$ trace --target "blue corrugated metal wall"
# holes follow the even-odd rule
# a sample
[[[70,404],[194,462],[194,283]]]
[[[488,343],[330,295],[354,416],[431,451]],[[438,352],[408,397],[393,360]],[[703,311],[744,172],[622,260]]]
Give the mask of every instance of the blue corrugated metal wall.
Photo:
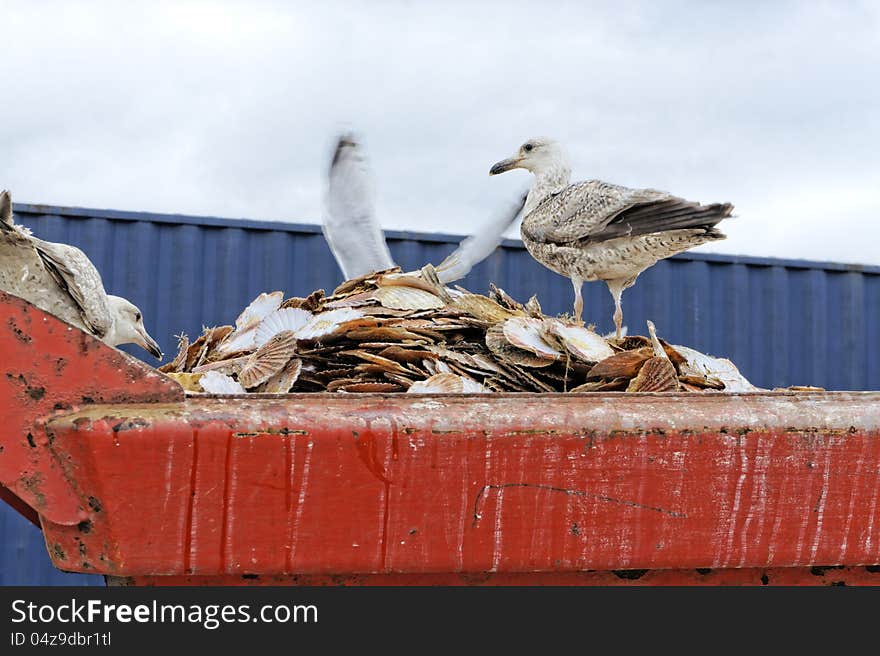
[[[839,390],[880,389],[880,267],[696,254],[688,254],[660,262],[641,276],[637,285],[624,294],[625,322],[632,332],[644,333],[645,319],[652,319],[665,339],[732,359],[750,380],[763,387],[809,384]],[[15,205],[16,219],[45,240],[66,242],[83,248],[101,272],[108,291],[127,297],[142,308],[148,329],[168,355],[175,353],[176,334],[200,335],[202,325],[230,324],[245,305],[261,291],[280,289],[288,295],[304,295],[320,287],[331,291],[342,279],[318,226],[27,205]],[[572,293],[569,282],[535,263],[518,242],[509,241],[469,275],[462,285],[483,293],[491,280],[522,301],[537,292],[545,312],[571,311]],[[39,531],[3,505],[0,512],[0,584],[66,584],[101,583],[100,578],[58,573],[51,567]],[[457,245],[459,237],[394,232],[388,234],[392,254],[404,268],[415,269],[427,262],[439,263]],[[603,283],[585,286],[585,317],[604,331],[612,330],[612,301]],[[148,355],[134,347],[125,350],[149,361]]]

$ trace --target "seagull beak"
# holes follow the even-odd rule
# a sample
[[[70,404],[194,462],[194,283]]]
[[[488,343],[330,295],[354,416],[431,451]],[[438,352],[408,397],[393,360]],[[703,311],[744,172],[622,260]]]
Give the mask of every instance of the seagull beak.
[[[501,161],[493,165],[489,171],[489,175],[496,175],[510,170],[514,168],[518,168],[522,159],[520,156],[515,156]]]
[[[138,332],[143,341],[136,342],[157,359],[162,360],[163,354],[159,346],[151,336],[147,333],[145,329],[138,328]]]

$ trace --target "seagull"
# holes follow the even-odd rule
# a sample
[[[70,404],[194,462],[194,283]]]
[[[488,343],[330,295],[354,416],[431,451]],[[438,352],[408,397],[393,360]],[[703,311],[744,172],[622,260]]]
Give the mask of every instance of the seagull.
[[[339,137],[330,168],[322,224],[323,234],[341,269],[346,281],[372,272],[390,269],[395,266],[375,213],[375,186],[372,174],[364,153],[353,135],[346,134]]]
[[[373,176],[361,145],[352,134],[344,134],[338,139],[329,172],[322,227],[324,235],[344,276],[348,280],[377,271],[387,270],[396,266],[390,254],[380,225],[375,213]],[[450,283],[465,277],[474,266],[490,255],[501,242],[504,234],[520,214],[525,202],[525,194],[521,194],[513,201],[502,207],[480,231],[462,241],[458,248],[435,268],[440,283]]]
[[[161,361],[162,352],[145,328],[140,310],[126,299],[106,293],[99,273],[93,264],[80,249],[66,244],[47,242],[33,236],[27,228],[13,222],[11,195],[7,190],[0,193],[0,289],[20,297],[48,312],[113,346],[129,343],[138,344]]]
[[[616,337],[620,339],[623,316],[621,305],[622,292],[634,284],[639,274],[660,260],[705,243],[727,238],[714,226],[732,213],[733,207],[730,203],[699,204],[654,189],[633,189],[596,180],[570,184],[571,173],[566,152],[560,144],[548,138],[534,138],[524,142],[515,155],[492,165],[489,174],[495,175],[517,168],[527,169],[535,176],[524,206],[521,235],[527,250],[541,264],[559,274],[571,279],[575,294],[574,317],[580,322],[583,306],[581,291],[584,281],[604,280],[614,298]]]

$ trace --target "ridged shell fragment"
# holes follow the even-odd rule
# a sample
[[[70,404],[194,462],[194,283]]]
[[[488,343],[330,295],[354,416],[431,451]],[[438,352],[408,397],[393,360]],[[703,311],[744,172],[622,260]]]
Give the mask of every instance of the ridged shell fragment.
[[[574,357],[586,363],[597,363],[614,355],[614,352],[604,338],[593,331],[581,326],[570,325],[554,319],[547,319],[545,323],[545,329],[549,335],[555,337],[562,346]]]
[[[288,393],[296,382],[302,370],[302,360],[293,357],[280,371],[269,378],[264,384],[260,391],[266,393]]]
[[[296,331],[296,335],[298,339],[307,340],[316,340],[337,333],[346,323],[365,317],[364,313],[352,308],[342,308],[314,315],[306,324]]]
[[[653,349],[649,347],[643,347],[636,350],[619,352],[597,363],[588,373],[587,378],[615,378],[619,377],[634,378],[645,362],[653,356]]]
[[[312,313],[306,310],[299,308],[280,308],[267,315],[260,323],[256,329],[256,333],[254,342],[255,346],[259,347],[265,344],[271,338],[282,331],[289,330],[296,332],[305,326],[313,317]]]
[[[677,390],[679,386],[674,366],[667,356],[656,356],[647,360],[641,368],[635,378],[631,380],[625,391],[629,392],[660,392]]]
[[[450,373],[438,373],[423,381],[419,381],[412,384],[407,391],[407,393],[418,394],[480,394],[492,392],[479,383],[469,378]]]
[[[505,337],[513,346],[530,352],[543,359],[552,360],[560,359],[563,355],[558,350],[546,341],[543,334],[544,324],[541,320],[529,317],[515,317],[503,322],[503,333]]]
[[[685,363],[680,367],[682,375],[708,378],[720,381],[724,384],[724,392],[745,392],[756,391],[760,389],[749,382],[738,370],[730,360],[706,355],[693,349],[678,345],[672,347],[685,358]]]
[[[246,389],[239,383],[227,375],[212,371],[204,374],[199,380],[199,384],[205,393],[224,395],[231,394],[242,394],[246,393]]]
[[[401,310],[426,310],[443,308],[445,304],[440,298],[431,292],[413,287],[399,286],[379,287],[373,295],[383,307]]]
[[[465,313],[471,316],[491,324],[502,322],[519,314],[503,307],[498,303],[487,297],[480,295],[467,293],[469,294],[462,294],[454,299],[452,307]]]
[[[252,354],[238,375],[239,382],[246,388],[253,388],[261,384],[280,371],[295,355],[297,342],[295,332],[287,330],[274,335],[271,339]]]
[[[501,362],[511,362],[515,364],[531,367],[547,367],[553,365],[553,360],[537,356],[531,352],[514,346],[510,343],[505,335],[503,324],[496,324],[487,330],[485,334],[485,344]]]

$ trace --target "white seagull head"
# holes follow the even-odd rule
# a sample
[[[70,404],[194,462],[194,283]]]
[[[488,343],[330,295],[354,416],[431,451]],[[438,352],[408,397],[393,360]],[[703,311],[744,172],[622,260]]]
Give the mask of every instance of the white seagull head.
[[[490,175],[496,175],[517,168],[526,169],[538,177],[550,172],[557,173],[563,170],[570,173],[569,159],[567,153],[561,144],[551,139],[544,137],[536,137],[528,140],[521,145],[516,154],[493,165],[490,170]]]
[[[162,359],[162,352],[158,345],[148,333],[144,326],[142,313],[137,307],[126,299],[118,296],[108,295],[107,300],[113,322],[110,330],[104,339],[105,343],[115,346],[122,344],[131,343],[139,345],[158,359]]]

